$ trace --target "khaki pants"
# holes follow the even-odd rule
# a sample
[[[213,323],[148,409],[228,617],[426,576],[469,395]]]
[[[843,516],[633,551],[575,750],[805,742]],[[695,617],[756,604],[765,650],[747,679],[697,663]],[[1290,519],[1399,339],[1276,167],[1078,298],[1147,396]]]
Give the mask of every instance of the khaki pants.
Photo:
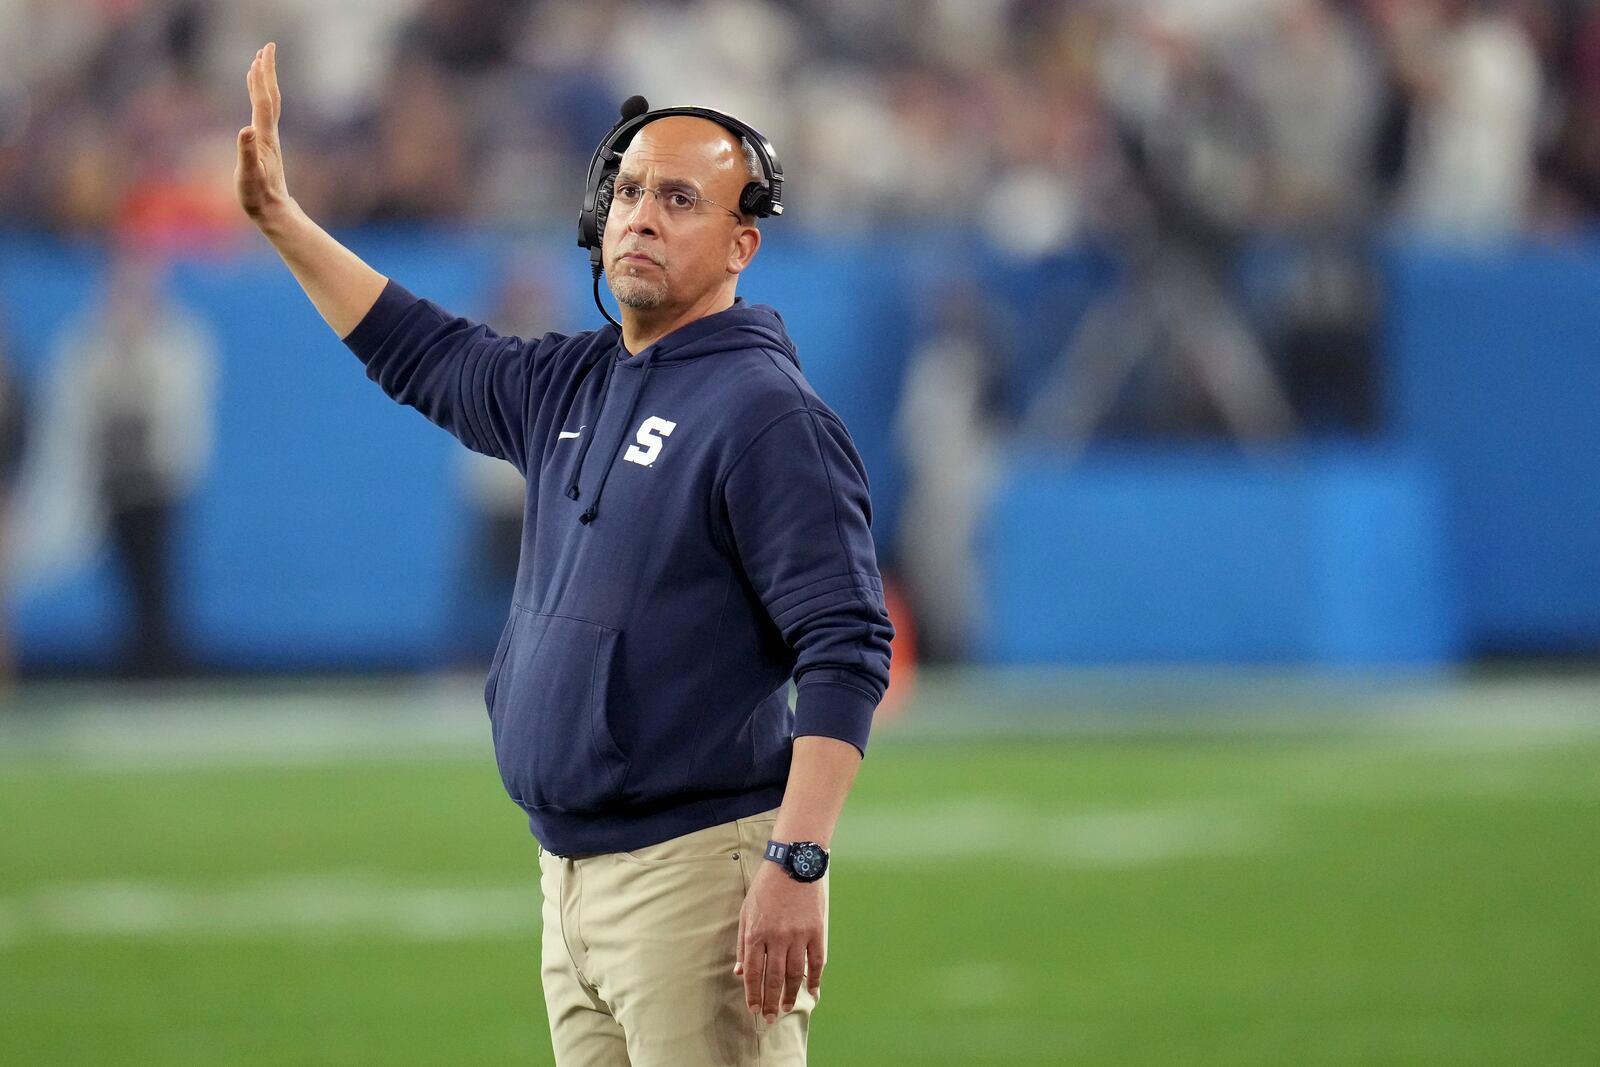
[[[748,887],[759,868],[776,819],[776,808],[633,851],[568,859],[540,850],[543,919],[541,972],[556,1062],[559,1067],[796,1067],[805,1065],[809,1020],[816,1001],[803,984],[793,1010],[770,1025],[746,1008],[743,976],[733,974],[740,911]],[[829,875],[818,884],[826,897]]]

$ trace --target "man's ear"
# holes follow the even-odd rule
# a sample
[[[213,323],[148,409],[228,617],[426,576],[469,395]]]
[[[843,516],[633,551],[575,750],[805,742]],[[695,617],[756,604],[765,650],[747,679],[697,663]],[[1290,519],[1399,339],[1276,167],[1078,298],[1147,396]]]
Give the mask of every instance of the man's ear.
[[[752,225],[740,225],[730,246],[727,270],[730,275],[738,275],[750,264],[760,246],[761,236],[759,229]]]

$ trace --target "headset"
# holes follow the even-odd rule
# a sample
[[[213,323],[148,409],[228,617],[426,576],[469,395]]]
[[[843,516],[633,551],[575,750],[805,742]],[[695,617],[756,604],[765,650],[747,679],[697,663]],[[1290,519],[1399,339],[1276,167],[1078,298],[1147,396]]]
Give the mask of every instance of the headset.
[[[589,250],[596,305],[610,324],[621,327],[600,301],[599,282],[603,269],[602,242],[616,177],[624,152],[640,128],[658,119],[679,115],[699,117],[715,122],[753,150],[763,176],[746,184],[739,197],[739,211],[761,219],[783,214],[782,191],[784,178],[781,163],[770,141],[753,127],[724,112],[698,107],[674,107],[651,110],[645,98],[634,94],[620,106],[620,118],[593,153],[587,172],[584,198],[578,221],[578,246]]]

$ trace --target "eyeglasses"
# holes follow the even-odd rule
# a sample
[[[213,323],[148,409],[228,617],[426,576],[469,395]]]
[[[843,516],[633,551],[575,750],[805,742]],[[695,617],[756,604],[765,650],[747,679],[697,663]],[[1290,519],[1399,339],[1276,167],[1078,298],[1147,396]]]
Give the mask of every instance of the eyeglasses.
[[[613,205],[620,207],[630,214],[643,202],[646,193],[652,193],[665,213],[673,217],[685,217],[695,213],[701,204],[707,204],[726,212],[742,222],[743,215],[727,207],[682,187],[672,188],[646,187],[636,182],[620,181],[615,184],[613,192]]]

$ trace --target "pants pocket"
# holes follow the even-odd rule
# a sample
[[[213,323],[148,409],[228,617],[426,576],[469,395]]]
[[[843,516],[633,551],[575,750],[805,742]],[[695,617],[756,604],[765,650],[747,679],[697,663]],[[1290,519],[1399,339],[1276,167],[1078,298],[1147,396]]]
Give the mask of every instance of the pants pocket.
[[[731,822],[717,825],[634,850],[618,853],[618,859],[623,862],[646,867],[690,863],[713,862],[729,863],[738,858],[741,840],[737,824]]]
[[[738,819],[736,823],[740,842],[740,866],[747,890],[764,862],[766,844],[772,838],[779,809],[773,809],[769,811]]]
[[[601,811],[619,797],[630,763],[611,734],[606,715],[610,681],[616,665],[619,631],[586,620],[517,610],[492,693],[490,712],[497,762],[508,794],[524,807],[579,813]]]

